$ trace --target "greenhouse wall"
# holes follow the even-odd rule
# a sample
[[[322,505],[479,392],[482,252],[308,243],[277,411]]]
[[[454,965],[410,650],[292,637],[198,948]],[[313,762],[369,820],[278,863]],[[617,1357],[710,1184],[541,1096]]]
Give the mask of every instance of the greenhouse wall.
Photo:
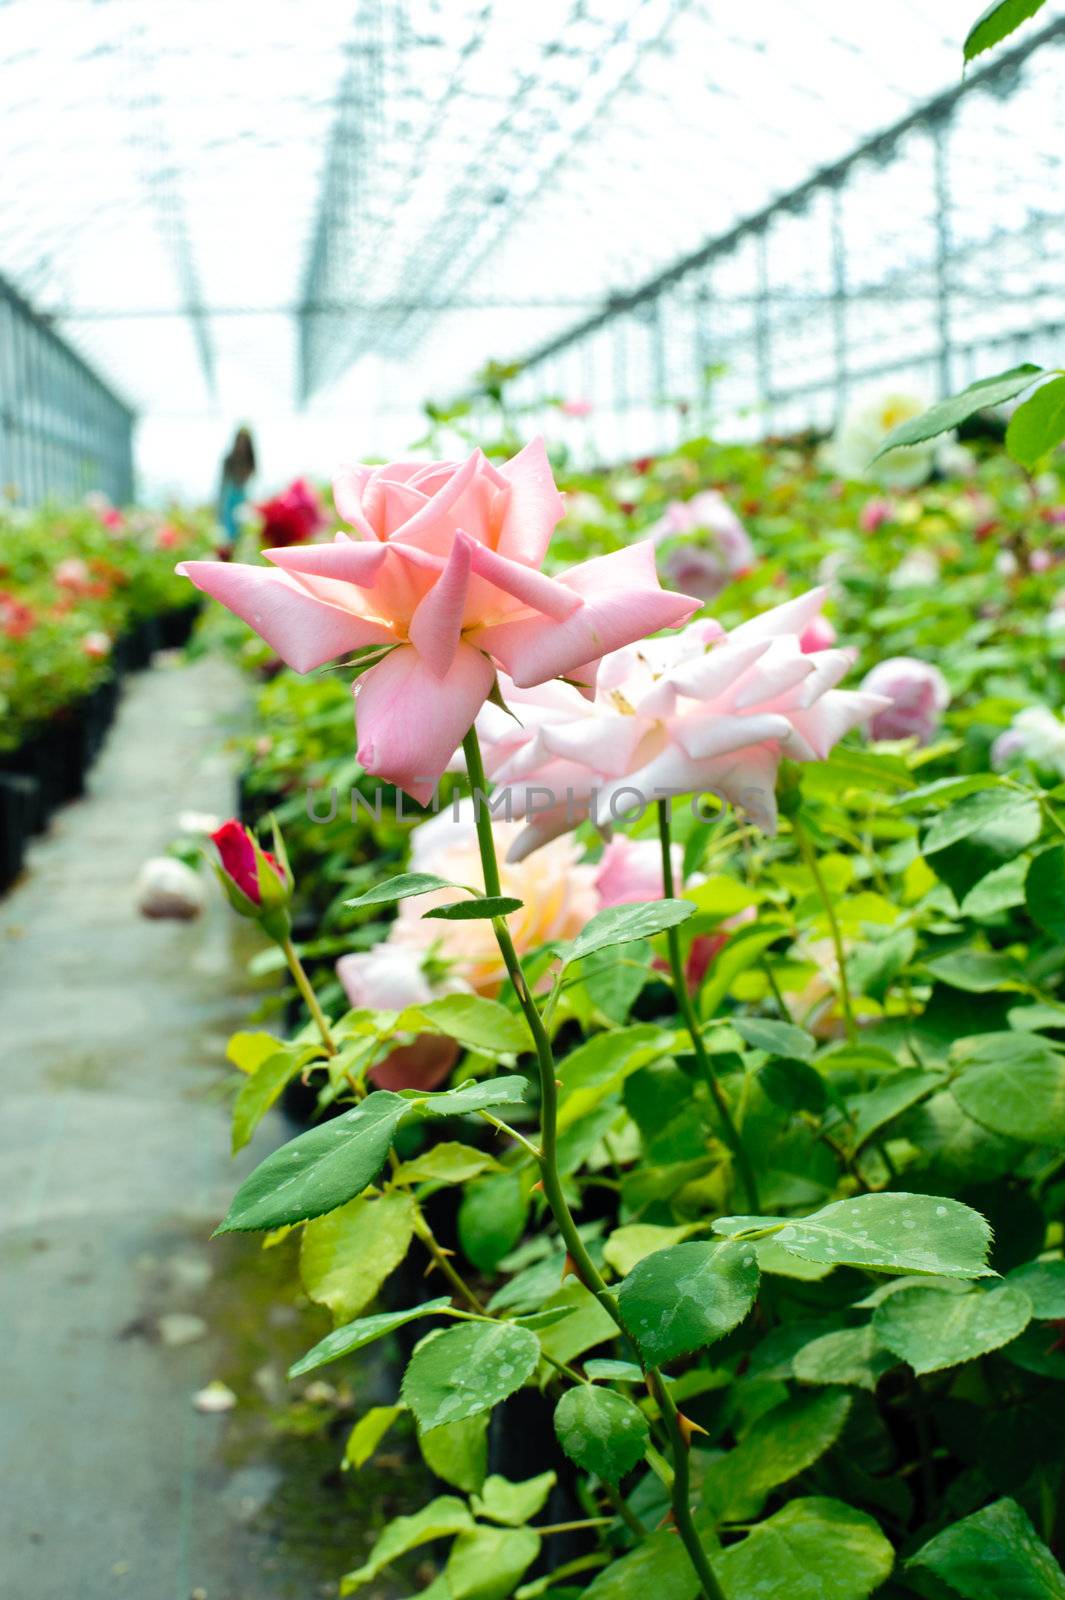
[[[1054,366],[1065,360],[1065,206],[1060,153],[1065,143],[1064,21],[1060,18],[834,163],[637,288],[528,353],[510,398],[528,422],[564,439],[579,460],[601,461],[668,448],[697,430],[740,439],[831,429],[856,393],[892,385],[931,399],[1023,360]],[[578,415],[559,414],[559,404],[576,401]]]
[[[132,442],[134,414],[71,348],[57,336],[17,292],[0,279],[0,487],[8,498],[24,505],[100,491],[116,504],[127,503],[133,496]]]

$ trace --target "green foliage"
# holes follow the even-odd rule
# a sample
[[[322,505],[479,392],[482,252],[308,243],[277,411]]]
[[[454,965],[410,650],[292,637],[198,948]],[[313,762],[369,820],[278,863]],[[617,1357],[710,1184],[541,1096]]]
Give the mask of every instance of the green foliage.
[[[876,459],[893,449],[917,444],[953,429],[982,409],[1003,404],[1030,387],[1042,373],[1043,369],[1031,363],[1024,363],[999,375],[975,381],[958,395],[938,402],[917,417],[904,421],[890,431],[877,451]]]
[[[218,1232],[264,1230],[325,1215],[361,1193],[380,1171],[400,1122],[409,1114],[411,1103],[388,1091],[379,1091],[335,1120],[313,1128],[269,1156],[241,1185]]]
[[[981,13],[967,35],[963,47],[964,58],[967,62],[1004,40],[1024,22],[1041,10],[1045,0],[992,0],[991,4]]]
[[[626,1327],[650,1364],[655,1365],[672,1360],[717,1341],[744,1319],[753,1304],[759,1281],[759,1270],[754,1249],[744,1244],[689,1242],[658,1251],[638,1262],[623,1282],[618,1299]]]
[[[476,1322],[433,1332],[418,1344],[403,1376],[402,1396],[425,1432],[487,1410],[518,1388],[531,1374],[540,1358],[540,1346],[534,1332],[506,1323]]]
[[[493,948],[482,895],[456,883],[458,912],[424,921],[399,897],[449,886],[407,868],[407,815],[309,820],[302,801],[307,781],[365,794],[352,752],[349,675],[278,676],[262,687],[248,788],[281,814],[305,913],[320,929],[300,945],[342,1051],[328,1060],[312,1028],[238,1036],[231,1048],[241,1140],[293,1070],[319,1089],[319,1111],[342,1114],[295,1139],[246,1181],[227,1226],[301,1230],[306,1290],[346,1322],[293,1367],[297,1376],[354,1353],[374,1338],[408,1350],[413,1318],[433,1317],[402,1378],[352,1429],[344,1458],[366,1495],[385,1499],[373,1457],[390,1427],[388,1458],[415,1448],[452,1493],[360,1570],[433,1597],[695,1600],[698,1580],[670,1514],[676,1457],[648,1368],[655,1364],[692,1440],[689,1489],[696,1534],[728,1600],[859,1600],[866,1595],[1058,1595],[1046,1552],[1062,1487],[1065,1278],[1060,1228],[1065,1150],[1065,770],[1053,728],[1065,705],[1054,622],[1065,548],[1061,459],[1040,449],[1059,378],[1030,366],[979,384],[910,426],[920,438],[1022,394],[1010,443],[1040,468],[1031,478],[1002,453],[976,445],[970,478],[892,494],[873,534],[860,531],[870,488],[827,478],[812,455],[693,441],[641,470],[571,478],[583,507],[557,534],[560,562],[618,548],[698,486],[718,485],[748,521],[760,563],[716,598],[712,614],[730,627],[833,571],[832,618],[861,675],[886,656],[915,656],[945,673],[952,702],[926,745],[848,736],[825,761],[789,770],[777,835],[768,838],[727,811],[705,822],[675,807],[679,899],[616,907],[558,933],[551,916],[521,945],[542,891],[555,911],[594,879],[602,843],[590,828],[574,834],[574,860],[557,884],[531,855],[511,923],[553,1050],[559,1134],[549,1160],[604,1290],[568,1252],[543,1181],[544,1092],[529,1024]],[[427,1000],[402,1011],[345,1009],[332,965],[387,938],[397,945],[420,927]],[[429,1042],[455,1057],[450,1080],[357,1101],[389,1052]],[[1010,757],[990,750],[1021,712],[1047,711],[1043,745]],[[663,964],[669,928],[689,966],[698,1050]],[[499,1478],[491,1451],[536,1448],[526,1485]],[[748,1200],[725,1113],[753,1166],[760,1198]],[[384,1569],[408,1537],[426,1576]],[[899,581],[911,555],[938,563],[938,581]],[[564,1547],[543,1532],[556,1519],[588,1522]],[[402,1310],[431,1260],[434,1300]],[[533,1439],[512,1436],[542,1399],[546,1423]],[[795,819],[815,850],[817,876],[799,847]],[[654,848],[650,813],[631,833]]]
[[[880,1343],[921,1374],[958,1365],[1001,1347],[1023,1332],[1032,1315],[1031,1303],[1021,1290],[1002,1283],[988,1289],[976,1289],[961,1295],[933,1287],[911,1287],[892,1295],[874,1312],[873,1329]]]
[[[622,1395],[610,1390],[589,1385],[572,1388],[564,1393],[555,1409],[554,1424],[557,1437],[565,1452],[580,1467],[609,1483],[615,1483],[633,1468],[645,1454],[650,1437],[648,1423],[636,1406]]]
[[[907,1563],[908,1569],[933,1575],[966,1600],[1058,1600],[1065,1600],[1065,1574],[1045,1544],[1039,1539],[1023,1509],[1012,1499],[1003,1499],[951,1525],[925,1544]]]
[[[795,1223],[756,1217],[722,1218],[714,1224],[715,1230],[733,1238],[747,1239],[766,1232],[787,1252],[824,1265],[863,1267],[895,1272],[922,1272],[974,1279],[991,1274],[985,1260],[991,1237],[987,1222],[970,1207],[951,1199],[926,1195],[885,1192],[858,1196],[831,1204]]]

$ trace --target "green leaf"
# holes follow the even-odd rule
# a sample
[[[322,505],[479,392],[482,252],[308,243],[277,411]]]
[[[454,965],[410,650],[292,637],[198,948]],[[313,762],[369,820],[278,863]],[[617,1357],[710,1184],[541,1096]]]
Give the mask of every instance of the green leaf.
[[[910,1365],[918,1375],[958,1365],[1002,1346],[1020,1334],[1031,1320],[1031,1303],[1023,1292],[1004,1283],[960,1295],[932,1287],[911,1287],[894,1294],[874,1311],[873,1327],[880,1342]]]
[[[465,1503],[456,1497],[444,1495],[433,1500],[414,1515],[394,1518],[377,1540],[366,1564],[342,1578],[341,1595],[349,1595],[370,1581],[394,1559],[412,1549],[445,1536],[474,1527],[473,1519]]]
[[[1065,375],[1042,384],[1014,411],[1006,431],[1006,449],[1019,464],[1030,470],[1038,466],[1043,457],[1058,446],[1065,437]]]
[[[360,1469],[372,1456],[393,1422],[406,1410],[402,1405],[374,1406],[362,1416],[351,1431],[346,1445],[342,1466],[346,1470],[351,1468]]]
[[[1024,897],[1029,914],[1038,927],[1055,939],[1065,943],[1065,845],[1057,845],[1040,853],[1031,861],[1025,882]]]
[[[985,1262],[992,1232],[983,1217],[960,1201],[933,1195],[886,1192],[859,1195],[832,1203],[797,1221],[757,1217],[722,1218],[714,1222],[714,1231],[730,1237],[743,1236],[761,1229],[771,1232],[775,1243],[808,1261],[967,1278],[995,1276]]]
[[[1023,982],[1023,973],[1014,959],[1003,952],[978,950],[968,947],[947,953],[924,962],[923,966],[934,978],[950,987],[968,993],[990,993],[1005,987],[1018,988]]]
[[[522,1237],[528,1210],[528,1191],[522,1177],[517,1172],[504,1172],[471,1185],[463,1194],[458,1217],[459,1242],[467,1259],[482,1272],[491,1273]]]
[[[273,1105],[289,1082],[298,1075],[304,1066],[320,1052],[318,1046],[308,1046],[301,1049],[285,1048],[277,1050],[255,1067],[240,1089],[233,1106],[232,1121],[232,1154],[236,1153],[247,1145],[264,1115]]]
[[[329,1308],[336,1322],[350,1322],[372,1300],[387,1277],[404,1260],[413,1235],[416,1210],[414,1199],[409,1194],[393,1193],[371,1198],[362,1196],[306,1224],[300,1246],[300,1276],[310,1299]]]
[[[513,1593],[515,1586],[539,1553],[541,1541],[538,1532],[529,1528],[495,1528],[478,1526],[472,1530],[460,1533],[454,1544],[445,1569],[446,1592],[450,1600],[504,1600]]]
[[[556,1407],[554,1418],[555,1433],[566,1454],[582,1469],[610,1483],[616,1483],[643,1458],[650,1438],[648,1421],[633,1403],[613,1390],[580,1385],[566,1391]]]
[[[767,1019],[746,1017],[731,1018],[731,1024],[749,1046],[774,1056],[808,1062],[817,1052],[817,1041],[805,1030],[789,1023]]]
[[[486,1411],[522,1385],[534,1371],[540,1358],[540,1344],[535,1333],[509,1323],[469,1322],[456,1327],[435,1331],[419,1342],[405,1371],[401,1394],[422,1429],[427,1430]]]
[[[594,1358],[584,1362],[584,1373],[590,1381],[602,1381],[635,1383],[639,1384],[643,1382],[643,1374],[641,1368],[634,1362],[605,1358]]]
[[[492,897],[484,896],[433,908],[423,914],[423,919],[437,919],[453,921],[488,919],[508,915],[522,908],[523,902],[512,897]]]
[[[418,1442],[423,1459],[437,1477],[469,1494],[478,1493],[483,1486],[487,1469],[487,1433],[491,1413],[483,1411],[472,1416],[426,1431],[419,1431]]]
[[[948,1527],[919,1549],[905,1565],[930,1572],[963,1600],[1047,1600],[1065,1600],[1065,1575],[1049,1549],[1042,1543],[1024,1511],[1014,1500],[1003,1498]]]
[[[815,1067],[804,1061],[772,1059],[758,1071],[758,1083],[763,1092],[774,1104],[789,1110],[803,1110],[818,1115],[826,1109],[827,1091],[824,1080]]]
[[[717,1341],[744,1319],[753,1304],[758,1289],[759,1271],[754,1249],[744,1245],[717,1245],[711,1242],[687,1242],[658,1251],[639,1262],[622,1283],[617,1297],[626,1327],[650,1365],[665,1363]]]
[[[956,801],[934,818],[924,837],[923,846],[925,856],[934,854],[990,825],[1010,822],[1016,819],[1017,813],[1034,805],[1038,814],[1038,806],[1033,802],[1022,802],[1013,790],[1000,785],[993,788],[971,793]],[[1018,849],[1031,842],[1027,829]]]
[[[642,1540],[633,1550],[598,1573],[584,1591],[583,1600],[672,1600],[694,1600],[699,1590],[699,1583],[683,1545],[672,1529],[663,1529]],[[733,1593],[728,1600],[743,1600],[742,1593]]]
[[[616,1336],[617,1329],[608,1311],[583,1284],[571,1279],[552,1295],[545,1309],[568,1309],[570,1314],[563,1320],[541,1328],[538,1335],[542,1352],[556,1362],[569,1363],[585,1352]]]
[[[449,1297],[441,1297],[407,1310],[382,1313],[359,1319],[337,1329],[326,1336],[288,1369],[288,1378],[293,1379],[353,1352],[415,1319],[448,1311],[451,1303]]]
[[[558,1074],[562,1082],[559,1122],[560,1133],[582,1119],[604,1099],[622,1087],[626,1078],[669,1050],[669,1037],[658,1027],[648,1023],[597,1034],[583,1042],[558,1064]]]
[[[1027,1296],[1031,1304],[1033,1317],[1038,1320],[1065,1320],[1065,1260],[1056,1259],[1047,1261],[1033,1261],[1015,1269],[1007,1275],[1007,1283],[1019,1289]]]
[[[1065,1138],[1065,1058],[1038,1035],[1002,1033],[982,1036],[980,1052],[967,1053],[965,1069],[952,1085],[953,1096],[966,1113],[994,1133],[1037,1144],[1055,1144]]]
[[[1044,369],[1030,363],[1025,363],[1001,374],[976,381],[956,396],[939,401],[917,417],[909,419],[890,430],[872,460],[876,460],[894,448],[918,444],[954,428],[982,409],[1002,404],[1031,386]]]
[[[503,1075],[484,1080],[469,1081],[453,1089],[425,1095],[420,1092],[408,1092],[414,1105],[425,1115],[431,1117],[449,1117],[474,1113],[491,1107],[519,1105],[524,1101],[529,1087],[527,1079],[519,1075]]]
[[[943,1075],[914,1069],[904,1069],[882,1080],[876,1087],[853,1097],[848,1103],[848,1110],[854,1124],[848,1140],[848,1148],[855,1153],[866,1141],[895,1117],[927,1096],[944,1082]]]
[[[742,1542],[727,1549],[713,1561],[727,1600],[849,1600],[864,1600],[889,1576],[894,1563],[894,1550],[871,1517],[834,1499],[815,1497],[794,1499],[781,1510],[755,1527]]]
[[[962,916],[978,921],[984,921],[1002,911],[1025,903],[1025,883],[1030,863],[1026,857],[1019,856],[986,874],[962,899],[960,909]]]
[[[1033,17],[1042,7],[1046,0],[992,0],[970,29],[963,46],[964,60],[968,62],[999,43],[1011,34],[1026,20]]]
[[[251,1032],[239,1031],[229,1039],[226,1049],[226,1057],[242,1072],[252,1074],[283,1047],[276,1035],[263,1031]]]
[[[609,907],[593,916],[578,936],[567,945],[558,945],[557,950],[566,966],[599,950],[647,938],[685,921],[695,913],[695,906],[689,901],[677,899],[662,899],[654,902],[617,905]]]
[[[405,873],[396,876],[354,898],[343,902],[347,908],[359,908],[369,906],[389,904],[410,897],[441,889],[457,889],[463,886],[429,873]]]
[[[944,805],[980,790],[997,789],[1002,786],[1002,780],[995,773],[977,773],[965,775],[940,778],[890,801],[891,809],[905,813],[923,809],[927,804]]]
[[[555,1471],[547,1471],[529,1479],[516,1482],[495,1474],[487,1478],[478,1498],[474,1498],[473,1509],[477,1515],[491,1521],[513,1527],[518,1527],[529,1521],[543,1509],[557,1480]]]
[[[392,1175],[395,1182],[409,1184],[427,1182],[450,1184],[462,1184],[489,1171],[498,1170],[499,1164],[492,1155],[459,1142],[449,1141],[434,1145],[412,1159],[401,1164]]]
[[[454,1038],[466,1048],[493,1053],[519,1053],[531,1049],[531,1040],[525,1020],[497,1001],[476,995],[450,994],[409,1009],[400,1015],[396,1026],[399,1031],[436,1031]]]
[[[270,1229],[320,1216],[354,1198],[376,1177],[387,1155],[396,1129],[411,1110],[410,1102],[383,1089],[372,1093],[353,1109],[299,1136],[268,1156],[241,1185],[217,1233]]]
[[[733,1521],[756,1515],[769,1490],[786,1483],[814,1464],[839,1439],[853,1403],[850,1395],[829,1391],[798,1393],[758,1418],[737,1447],[711,1462],[704,1475],[703,1497],[718,1520]]]
[[[703,1016],[713,1017],[730,991],[736,979],[758,962],[771,945],[778,941],[785,930],[781,925],[759,926],[739,930],[730,936],[727,944],[714,961],[700,996],[700,1005]]]
[[[657,1251],[682,1242],[698,1229],[698,1224],[671,1226],[641,1223],[623,1225],[611,1233],[604,1247],[604,1259],[623,1278],[642,1260]]]
[[[896,1363],[894,1357],[879,1344],[872,1326],[846,1328],[827,1333],[811,1341],[796,1353],[792,1364],[795,1377],[802,1382],[825,1385],[855,1386],[874,1392],[880,1377]]]

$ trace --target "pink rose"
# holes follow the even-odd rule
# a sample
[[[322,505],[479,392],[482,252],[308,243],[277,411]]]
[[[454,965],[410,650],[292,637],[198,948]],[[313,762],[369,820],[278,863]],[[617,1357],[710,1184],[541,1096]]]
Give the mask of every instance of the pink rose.
[[[664,890],[661,850],[657,839],[635,840],[620,832],[611,839],[599,860],[595,882],[602,908],[623,904],[643,902],[663,898]],[[672,849],[674,883],[681,884],[683,852],[677,844]]]
[[[941,672],[933,666],[916,658],[892,657],[880,662],[867,674],[861,688],[867,694],[884,696],[888,703],[872,716],[869,726],[871,736],[877,740],[899,739],[915,737],[921,745],[929,743],[939,728],[943,712],[950,703],[950,689]]]
[[[731,579],[743,575],[756,565],[756,552],[742,523],[722,496],[716,490],[704,490],[687,501],[673,501],[650,531],[656,546],[683,535],[686,540],[666,553],[662,566],[670,582],[685,592],[697,595],[704,601],[715,597]]]
[[[81,557],[66,557],[56,565],[53,575],[56,585],[73,593],[84,593],[92,587],[92,575],[86,562]]]
[[[694,622],[677,635],[616,652],[602,661],[593,702],[565,683],[525,691],[504,682],[503,697],[520,721],[489,704],[478,721],[490,778],[509,787],[515,812],[528,820],[511,853],[518,859],[570,828],[592,808],[599,822],[619,821],[630,811],[653,803],[658,794],[712,794],[743,809],[758,826],[771,833],[776,825],[775,783],[780,759],[822,760],[841,736],[890,703],[880,696],[835,688],[852,663],[852,652],[840,648],[804,654],[799,638],[819,613],[826,591],[821,588],[775,608],[727,634],[713,621]]]
[[[574,418],[584,418],[591,414],[593,409],[591,402],[583,399],[562,401],[560,408],[564,415]]]
[[[873,497],[866,501],[859,514],[859,528],[867,534],[873,534],[885,523],[893,519],[896,513],[895,502],[889,499]]]
[[[602,654],[691,616],[697,600],[661,591],[649,541],[590,560],[553,579],[539,571],[563,507],[541,439],[536,440],[499,468],[476,449],[466,461],[346,467],[333,483],[338,512],[354,528],[354,537],[340,532],[332,544],[296,545],[264,552],[275,568],[193,560],[177,568],[251,625],[292,668],[304,673],[342,654],[376,646],[389,652],[357,681],[358,758],[367,772],[396,784],[423,804],[491,691],[497,665],[523,686],[590,669]]]
[[[260,537],[263,546],[278,547],[307,542],[326,526],[328,521],[318,493],[306,479],[300,478],[293,481],[286,490],[270,499],[257,505],[256,509],[263,519]]]

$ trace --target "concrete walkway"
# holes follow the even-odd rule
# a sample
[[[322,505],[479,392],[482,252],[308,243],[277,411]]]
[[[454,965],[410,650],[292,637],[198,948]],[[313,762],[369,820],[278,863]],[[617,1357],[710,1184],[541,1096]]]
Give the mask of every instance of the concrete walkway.
[[[363,1555],[372,1530],[353,1520],[359,1488],[335,1471],[344,1436],[334,1408],[298,1398],[283,1381],[284,1365],[325,1329],[300,1309],[291,1250],[262,1253],[257,1239],[207,1241],[241,1176],[283,1135],[280,1119],[266,1126],[240,1162],[230,1162],[223,1053],[228,1032],[247,1023],[245,928],[213,892],[205,917],[189,924],[143,922],[132,909],[132,884],[142,860],[167,845],[183,809],[229,814],[234,786],[219,731],[240,713],[246,691],[226,665],[209,660],[189,666],[160,666],[132,680],[86,799],[63,811],[33,851],[26,879],[0,905],[0,1460],[0,1593],[8,1600],[305,1600],[336,1593],[335,1578]],[[216,1377],[236,1391],[238,1406],[226,1416],[200,1414],[192,1396]]]

